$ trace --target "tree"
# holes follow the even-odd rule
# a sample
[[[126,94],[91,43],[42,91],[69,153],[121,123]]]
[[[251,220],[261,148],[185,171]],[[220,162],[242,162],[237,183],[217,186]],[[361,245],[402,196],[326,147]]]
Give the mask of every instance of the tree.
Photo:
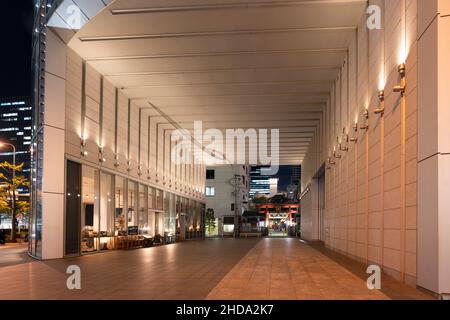
[[[282,204],[289,203],[290,201],[290,199],[285,196],[287,195],[282,194],[278,194],[269,199],[270,203],[277,204]]]
[[[254,198],[253,202],[256,204],[265,204],[269,202],[267,197],[265,196],[258,196]]]
[[[25,201],[16,201],[16,191],[21,187],[29,187],[29,181],[24,176],[19,174],[23,171],[24,163],[17,165],[9,164],[11,163],[4,161],[6,162],[0,163],[0,211],[7,211],[11,212],[11,220],[12,224],[11,235],[11,241],[16,243],[16,227],[17,221],[16,217],[18,209],[26,211],[29,207],[29,203]]]
[[[216,222],[214,209],[210,208],[208,208],[205,215],[205,223],[207,231],[210,236],[212,230],[213,231],[214,231],[216,227]]]

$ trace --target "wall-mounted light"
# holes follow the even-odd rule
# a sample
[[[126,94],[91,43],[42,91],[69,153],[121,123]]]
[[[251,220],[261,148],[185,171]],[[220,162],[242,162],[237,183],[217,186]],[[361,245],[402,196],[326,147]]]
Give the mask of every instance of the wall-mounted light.
[[[368,108],[365,108],[364,112],[363,113],[364,118],[367,120],[369,119],[369,112]]]
[[[374,113],[377,114],[381,114],[383,117],[385,109],[384,106],[384,101],[385,97],[384,90],[380,90],[378,94],[379,106],[378,108],[374,110]]]
[[[101,145],[99,148],[99,161],[100,163],[104,163],[106,162],[106,158],[103,156],[104,152],[104,149]]]
[[[347,147],[343,147],[341,143],[339,146],[339,149],[344,152],[346,152],[350,149]]]
[[[398,71],[402,78],[406,77],[406,65],[405,63],[401,63],[398,67]]]
[[[85,151],[81,151],[81,156],[85,157],[88,156],[88,152],[84,150]]]
[[[119,159],[119,154],[115,154],[114,158],[115,162],[114,165],[115,167],[119,167],[120,166]]]
[[[363,130],[367,130],[369,129],[369,125],[368,125],[367,121],[369,118],[369,112],[368,108],[365,108],[363,113],[363,117],[366,119],[366,123],[360,126],[360,129]]]
[[[397,93],[401,93],[401,94],[403,97],[406,91],[406,86],[405,82],[406,74],[406,67],[405,63],[403,63],[398,66],[398,73],[399,73],[401,78],[400,83],[394,86],[393,91]]]
[[[383,89],[379,91],[378,94],[378,98],[380,103],[383,102],[384,102],[385,98],[385,93]]]

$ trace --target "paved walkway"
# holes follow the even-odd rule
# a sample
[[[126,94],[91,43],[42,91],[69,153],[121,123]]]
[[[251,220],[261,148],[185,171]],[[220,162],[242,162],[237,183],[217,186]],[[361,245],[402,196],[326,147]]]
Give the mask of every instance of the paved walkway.
[[[355,276],[350,272],[333,261],[310,247],[301,243],[296,239],[264,239],[243,259],[230,272],[208,296],[209,299],[282,299],[286,300],[299,299],[365,299],[378,300],[389,299],[385,295],[377,291],[368,290],[365,282]]]
[[[29,262],[0,268],[0,299],[175,299],[389,299],[383,292],[367,290],[364,280],[330,258],[309,246],[301,243],[296,239],[219,239],[185,242],[172,245],[128,251],[116,251],[62,260]],[[78,265],[82,272],[82,290],[68,290],[66,286],[67,275],[65,271],[69,265]]]
[[[5,245],[0,245],[0,267],[2,267],[19,264],[25,263],[34,261],[28,256],[27,251],[28,245],[27,243],[23,244],[16,243],[14,244],[8,243]]]

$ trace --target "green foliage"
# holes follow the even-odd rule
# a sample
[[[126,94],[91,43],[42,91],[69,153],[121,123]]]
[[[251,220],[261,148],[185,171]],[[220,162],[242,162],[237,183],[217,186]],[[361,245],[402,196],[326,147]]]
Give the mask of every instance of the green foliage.
[[[215,230],[216,226],[215,214],[214,209],[210,208],[208,208],[205,214],[205,223],[208,234],[212,234],[210,233]]]
[[[29,181],[21,174],[23,171],[24,163],[17,165],[9,164],[11,163],[4,161],[6,162],[0,163],[0,213],[10,213],[12,216],[13,231],[15,229],[16,219],[16,215],[18,211],[26,215],[29,211],[29,201],[19,201],[15,199],[16,190],[22,187],[29,187],[30,185]],[[15,232],[12,232],[12,239],[15,243]]]
[[[278,194],[269,199],[270,203],[277,204],[283,204],[291,202],[292,201],[283,194]]]
[[[256,204],[264,204],[269,202],[269,199],[265,196],[257,196],[259,197],[255,197],[253,201]]]

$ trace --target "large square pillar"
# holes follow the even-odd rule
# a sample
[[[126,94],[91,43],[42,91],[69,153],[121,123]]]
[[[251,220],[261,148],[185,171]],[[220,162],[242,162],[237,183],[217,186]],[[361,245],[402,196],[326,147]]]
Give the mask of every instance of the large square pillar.
[[[448,88],[450,81],[450,43],[448,39],[450,32],[450,2],[446,0],[418,1],[418,24],[419,28],[418,53],[418,168],[418,228],[417,285],[441,295],[450,295],[450,199],[448,192],[450,185],[450,136],[449,132],[450,118],[450,92]]]

